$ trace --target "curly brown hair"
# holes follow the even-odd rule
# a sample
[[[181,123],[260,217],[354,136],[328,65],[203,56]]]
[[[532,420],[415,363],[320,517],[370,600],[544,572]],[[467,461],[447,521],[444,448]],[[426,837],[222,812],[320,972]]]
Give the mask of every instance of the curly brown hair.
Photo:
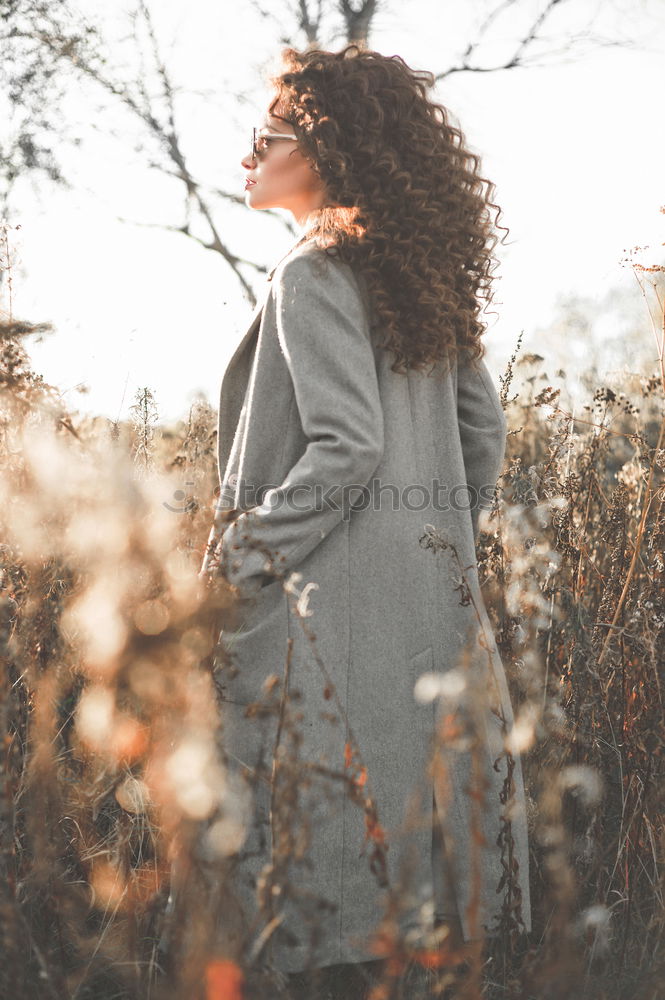
[[[370,329],[386,334],[380,346],[395,353],[392,371],[400,372],[448,362],[460,351],[468,361],[485,356],[480,338],[487,326],[479,317],[482,297],[490,303],[496,227],[502,210],[491,201],[495,186],[478,174],[480,158],[466,148],[464,134],[448,122],[449,111],[426,97],[435,80],[430,72],[412,70],[399,55],[388,57],[352,43],[337,53],[315,49],[300,51],[290,47],[282,51],[283,70],[268,81],[278,91],[269,106],[270,114],[292,124],[302,151],[324,183],[327,204],[315,214],[313,225],[304,236],[351,265],[364,277],[371,304]],[[497,210],[494,224],[488,208]]]

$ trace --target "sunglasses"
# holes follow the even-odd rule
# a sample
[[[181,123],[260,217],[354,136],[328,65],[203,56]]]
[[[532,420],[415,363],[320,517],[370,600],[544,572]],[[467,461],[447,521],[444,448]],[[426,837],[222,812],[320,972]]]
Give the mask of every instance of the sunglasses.
[[[251,146],[252,159],[258,159],[269,147],[270,142],[274,140],[285,140],[298,141],[298,136],[279,133],[267,133],[263,132],[259,135],[259,129],[255,126],[252,130],[252,148]]]

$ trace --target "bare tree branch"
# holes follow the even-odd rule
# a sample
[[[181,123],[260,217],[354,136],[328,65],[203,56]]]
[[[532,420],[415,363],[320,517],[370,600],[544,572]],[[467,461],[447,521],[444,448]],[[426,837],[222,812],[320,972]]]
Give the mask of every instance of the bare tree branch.
[[[349,43],[356,43],[366,48],[371,29],[371,24],[377,8],[377,0],[363,0],[357,10],[352,7],[350,0],[339,0],[339,7],[346,26],[346,34]]]
[[[118,221],[138,227],[165,230],[169,232],[182,234],[193,240],[205,249],[210,250],[218,250],[214,244],[207,242],[195,234],[191,232],[187,224],[181,226],[177,226],[168,224],[148,222],[127,218],[119,215],[115,215]],[[268,270],[265,266],[233,254],[232,259],[233,264],[243,264],[253,268],[261,275],[267,274]]]
[[[323,10],[323,0],[317,0],[317,6],[316,14],[312,17],[308,0],[298,0],[298,6],[299,28],[305,33],[309,47],[319,47],[319,41]]]
[[[502,64],[491,66],[473,66],[471,61],[485,39],[489,29],[499,16],[509,8],[515,6],[516,0],[502,0],[480,26],[477,36],[467,47],[463,54],[461,63],[435,75],[435,81],[439,81],[456,73],[465,72],[493,72],[525,66],[524,56],[532,43],[538,39],[540,30],[556,8],[567,0],[547,0],[546,6],[534,19],[530,27],[518,44],[513,54]]]
[[[256,303],[256,297],[251,286],[237,266],[241,259],[232,253],[226,244],[216,226],[211,209],[190,172],[177,135],[175,110],[171,80],[160,54],[149,9],[143,0],[139,0],[139,10],[144,22],[151,44],[153,57],[162,88],[162,93],[167,111],[166,123],[161,121],[146,90],[142,74],[137,85],[138,96],[133,95],[127,86],[116,84],[103,71],[102,66],[88,57],[82,45],[72,45],[70,40],[45,32],[38,33],[36,37],[47,50],[61,58],[71,61],[79,72],[90,79],[112,96],[119,99],[147,128],[162,150],[176,167],[176,175],[183,181],[187,199],[193,201],[210,231],[210,238],[206,240],[196,239],[203,246],[219,253],[233,270],[247,298],[253,307]],[[192,237],[188,227],[165,226],[166,230],[183,232]]]

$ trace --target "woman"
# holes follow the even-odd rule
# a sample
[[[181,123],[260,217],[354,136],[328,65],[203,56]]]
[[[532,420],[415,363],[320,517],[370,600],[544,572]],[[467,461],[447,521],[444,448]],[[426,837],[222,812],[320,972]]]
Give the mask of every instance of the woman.
[[[458,922],[465,941],[484,936],[504,907],[530,931],[527,832],[520,761],[503,754],[503,734],[513,722],[506,680],[483,604],[474,561],[480,511],[489,507],[504,455],[507,422],[484,361],[479,297],[488,297],[494,237],[487,209],[493,188],[477,174],[478,162],[441,106],[428,101],[429,74],[413,72],[402,59],[350,46],[339,52],[285,50],[285,70],[272,81],[276,94],[242,164],[247,173],[246,204],[253,209],[286,208],[300,226],[299,239],[269,275],[265,294],[223,377],[219,415],[220,498],[202,573],[221,574],[237,587],[243,608],[238,629],[221,634],[225,740],[230,762],[252,784],[254,825],[238,858],[237,881],[248,942],[270,942],[274,964],[284,971],[369,961],[381,953],[370,935],[387,911],[416,945],[434,917]],[[446,731],[430,768],[430,744],[440,722]],[[509,818],[503,800],[513,774]],[[507,867],[512,871],[508,886],[496,889]]]

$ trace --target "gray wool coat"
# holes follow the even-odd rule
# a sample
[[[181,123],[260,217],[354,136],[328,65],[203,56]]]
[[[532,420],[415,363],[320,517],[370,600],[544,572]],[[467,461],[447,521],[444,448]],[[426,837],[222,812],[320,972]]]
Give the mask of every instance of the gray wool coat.
[[[504,457],[507,422],[486,365],[453,365],[449,371],[393,373],[390,355],[370,338],[367,286],[349,265],[327,256],[310,241],[294,246],[269,274],[264,295],[224,373],[220,397],[218,451],[221,492],[201,574],[224,574],[244,599],[239,625],[220,633],[218,676],[223,695],[223,735],[230,763],[251,787],[251,828],[237,858],[234,887],[252,939],[257,941],[268,919],[257,908],[255,882],[272,860],[274,877],[287,875],[272,894],[276,929],[268,936],[273,962],[284,971],[379,957],[368,937],[392,904],[398,925],[418,944],[434,913],[459,914],[467,941],[491,929],[502,907],[520,902],[524,928],[531,930],[527,825],[520,756],[506,759],[503,735],[514,723],[510,697],[474,565],[480,510],[489,506]],[[287,825],[302,830],[306,847],[280,869]],[[368,823],[368,811],[348,794],[350,775],[375,807],[379,829]],[[281,724],[277,713],[247,713],[247,705],[269,696],[276,705],[287,692]],[[285,746],[296,753],[301,767],[289,789],[289,769],[279,766]],[[507,868],[512,870],[511,886],[496,891]],[[427,545],[433,529],[447,547]],[[432,756],[434,732],[443,734]],[[264,682],[277,679],[270,696]]]

